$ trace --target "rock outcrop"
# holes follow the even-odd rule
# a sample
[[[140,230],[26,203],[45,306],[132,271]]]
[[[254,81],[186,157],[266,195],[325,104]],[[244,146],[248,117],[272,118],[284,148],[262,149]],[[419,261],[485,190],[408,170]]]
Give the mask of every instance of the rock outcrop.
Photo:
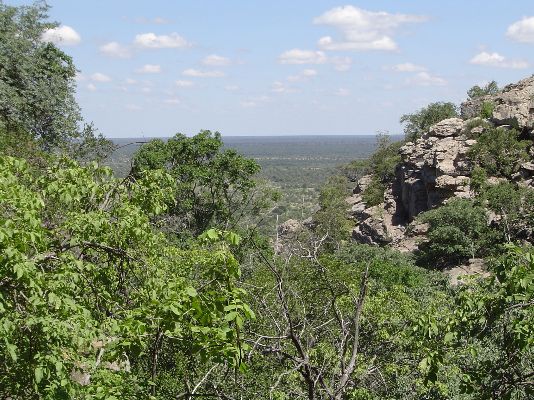
[[[422,212],[435,208],[455,197],[469,198],[474,196],[469,187],[470,176],[473,167],[468,156],[469,149],[476,143],[476,138],[491,126],[507,126],[516,128],[526,137],[534,138],[534,75],[515,84],[509,85],[496,95],[490,95],[466,101],[461,107],[462,118],[450,118],[433,125],[428,132],[414,142],[408,142],[400,148],[401,162],[397,167],[395,180],[386,190],[383,204],[367,208],[362,198],[362,193],[372,180],[372,176],[365,176],[360,179],[348,201],[350,206],[349,215],[357,222],[353,232],[353,239],[362,243],[378,245],[389,245],[403,251],[412,251],[417,249],[417,244],[425,238],[426,227],[416,225],[415,217]],[[534,146],[530,149],[532,159],[522,164],[519,172],[514,180],[523,185],[534,187]],[[493,108],[492,115],[487,122],[478,117],[485,102],[491,103]]]
[[[534,75],[513,84],[507,85],[502,91],[495,95],[490,95],[468,100],[461,105],[461,114],[464,119],[469,119],[480,115],[483,103],[490,103],[493,108],[490,120],[497,125],[509,125],[523,131],[533,132],[534,128]]]

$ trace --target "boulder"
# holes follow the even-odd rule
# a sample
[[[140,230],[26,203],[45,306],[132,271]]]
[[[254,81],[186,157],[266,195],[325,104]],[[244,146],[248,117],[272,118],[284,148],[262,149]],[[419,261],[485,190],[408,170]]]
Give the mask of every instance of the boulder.
[[[534,128],[534,75],[513,84],[508,85],[495,95],[490,95],[468,100],[461,105],[461,113],[463,118],[471,118],[480,116],[482,105],[486,102],[493,104],[493,111],[490,119],[496,126],[510,125],[524,131],[532,131]]]
[[[462,131],[464,127],[464,121],[459,118],[450,118],[442,121],[430,127],[429,136],[441,137],[458,136]]]

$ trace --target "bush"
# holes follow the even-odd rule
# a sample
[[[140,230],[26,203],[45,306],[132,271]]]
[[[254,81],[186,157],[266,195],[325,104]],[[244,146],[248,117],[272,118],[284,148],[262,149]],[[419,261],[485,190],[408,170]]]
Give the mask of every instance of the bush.
[[[492,117],[494,108],[495,107],[493,102],[487,101],[486,101],[482,103],[481,108],[480,114],[481,118],[488,119]]]
[[[419,218],[421,222],[429,224],[428,241],[420,245],[421,254],[420,261],[426,264],[442,266],[446,264],[464,261],[468,258],[481,256],[487,253],[488,245],[492,243],[494,234],[488,226],[488,218],[484,208],[467,199],[455,198],[446,204],[436,209],[423,213]]]
[[[375,177],[374,176],[369,185],[365,189],[362,194],[362,198],[366,205],[369,207],[375,206],[383,202],[384,198],[384,194],[387,186]]]
[[[406,124],[404,129],[406,141],[414,141],[420,137],[426,132],[428,131],[431,126],[445,119],[451,118],[459,116],[457,107],[454,103],[448,102],[436,102],[430,104],[427,106],[412,114],[405,114],[400,118],[400,122]]]
[[[525,140],[519,140],[517,131],[513,129],[508,129],[500,127],[487,130],[479,136],[476,144],[471,147],[468,154],[471,160],[483,167],[490,175],[510,178],[518,170],[521,163],[529,158],[527,150],[530,142]]]
[[[476,85],[469,89],[467,93],[469,99],[474,99],[480,97],[482,97],[488,95],[493,95],[499,92],[500,89],[499,89],[497,84],[496,81],[492,81],[483,87]]]

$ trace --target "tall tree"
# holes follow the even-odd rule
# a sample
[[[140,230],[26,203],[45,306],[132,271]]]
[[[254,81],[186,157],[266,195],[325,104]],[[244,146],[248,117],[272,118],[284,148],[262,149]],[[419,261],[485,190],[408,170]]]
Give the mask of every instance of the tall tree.
[[[102,145],[110,145],[96,135],[92,125],[84,125],[79,108],[74,96],[76,87],[75,81],[76,69],[71,57],[53,44],[43,40],[43,33],[48,29],[55,28],[57,24],[49,22],[47,13],[49,8],[44,2],[39,2],[32,6],[13,7],[0,2],[0,131],[3,136],[11,135],[17,137],[25,134],[38,141],[42,149],[49,150],[59,147],[65,147],[81,156],[87,156],[90,150]]]

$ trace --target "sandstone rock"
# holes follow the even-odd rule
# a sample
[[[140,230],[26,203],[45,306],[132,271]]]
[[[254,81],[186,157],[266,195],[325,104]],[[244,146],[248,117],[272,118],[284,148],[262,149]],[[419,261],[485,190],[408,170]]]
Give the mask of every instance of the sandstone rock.
[[[283,223],[278,226],[278,231],[279,235],[285,236],[293,234],[303,229],[303,225],[300,221],[293,219],[289,219]]]
[[[483,259],[474,259],[470,259],[467,264],[455,267],[448,268],[443,271],[449,278],[450,283],[452,286],[456,286],[462,283],[462,281],[471,277],[479,278],[489,276],[489,272],[486,271]]]
[[[491,121],[498,126],[505,125],[510,125],[518,128],[521,130],[532,131],[534,128],[534,75],[513,84],[504,87],[498,94],[468,100],[461,105],[461,113],[463,118],[472,118],[480,115],[483,102],[491,102],[494,106]]]
[[[356,186],[353,191],[353,194],[359,194],[363,192],[371,182],[373,178],[372,175],[365,175],[359,179]]]
[[[464,121],[459,118],[450,118],[442,121],[430,127],[429,134],[431,136],[441,137],[458,136],[462,131],[464,127]]]

